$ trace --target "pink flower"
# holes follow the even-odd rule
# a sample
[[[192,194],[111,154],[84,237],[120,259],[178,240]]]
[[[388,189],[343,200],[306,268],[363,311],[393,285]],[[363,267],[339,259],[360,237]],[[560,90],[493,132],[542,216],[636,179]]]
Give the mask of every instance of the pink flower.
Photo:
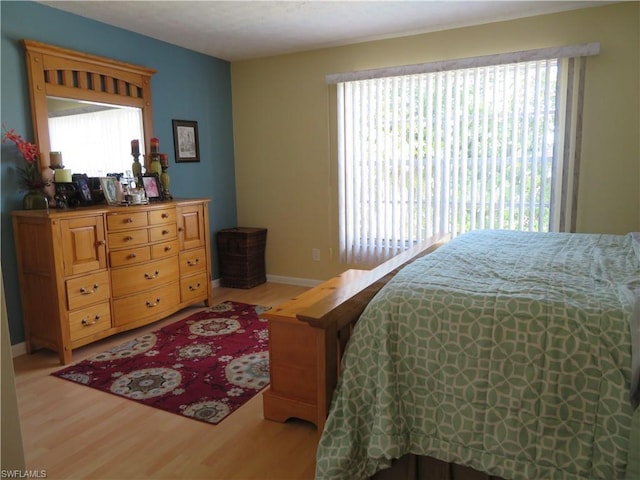
[[[38,147],[34,144],[25,140],[12,129],[8,131],[3,124],[4,132],[2,142],[12,141],[16,145],[27,165],[23,167],[18,167],[21,177],[21,187],[26,190],[37,189],[41,189],[50,184],[42,176],[38,162]]]

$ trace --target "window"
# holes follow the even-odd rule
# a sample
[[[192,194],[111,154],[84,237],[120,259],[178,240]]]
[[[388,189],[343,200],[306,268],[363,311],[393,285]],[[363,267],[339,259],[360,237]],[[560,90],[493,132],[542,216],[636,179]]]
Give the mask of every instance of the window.
[[[339,192],[341,260],[352,263],[381,261],[437,234],[449,233],[454,236],[469,230],[484,228],[541,231],[560,231],[575,228],[575,202],[579,149],[581,96],[584,77],[584,60],[578,56],[553,49],[399,68],[389,76],[389,71],[337,75],[327,80],[337,85]]]

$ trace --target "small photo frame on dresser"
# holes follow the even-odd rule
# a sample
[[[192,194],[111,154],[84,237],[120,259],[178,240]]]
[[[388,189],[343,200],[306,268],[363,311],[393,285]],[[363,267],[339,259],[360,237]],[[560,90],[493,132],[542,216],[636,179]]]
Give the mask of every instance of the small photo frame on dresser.
[[[91,204],[93,200],[91,190],[89,186],[88,178],[85,176],[79,176],[73,180],[77,188],[81,204],[86,205]]]
[[[145,191],[145,193],[149,201],[157,201],[161,199],[162,195],[162,188],[157,174],[156,173],[152,174],[146,174],[141,176],[141,183]]]
[[[100,177],[100,182],[106,203],[110,205],[117,205],[119,204],[117,196],[117,186],[116,182],[118,181],[116,177],[109,176],[111,177]]]

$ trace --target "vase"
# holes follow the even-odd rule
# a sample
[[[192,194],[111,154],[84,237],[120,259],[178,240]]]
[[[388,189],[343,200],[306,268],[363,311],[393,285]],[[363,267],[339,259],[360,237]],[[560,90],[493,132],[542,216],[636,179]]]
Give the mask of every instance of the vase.
[[[153,173],[157,174],[159,179],[162,172],[162,168],[159,155],[155,154],[151,154],[151,161],[149,167],[149,173]]]
[[[133,154],[134,158],[134,161],[132,165],[132,171],[133,177],[137,180],[140,175],[142,170],[142,166],[139,160],[139,154]]]
[[[163,191],[163,198],[164,200],[168,200],[172,199],[172,196],[169,191],[170,179],[168,172],[167,174],[167,169],[166,167],[162,167],[162,172],[160,176],[160,179]]]
[[[32,189],[27,192],[23,198],[23,209],[28,210],[48,209],[48,199],[46,195],[42,190],[36,189]]]

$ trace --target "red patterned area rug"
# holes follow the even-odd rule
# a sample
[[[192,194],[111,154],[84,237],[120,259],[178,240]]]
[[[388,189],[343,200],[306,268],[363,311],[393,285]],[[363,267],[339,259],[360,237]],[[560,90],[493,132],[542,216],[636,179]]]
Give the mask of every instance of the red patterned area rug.
[[[137,401],[141,403],[208,423],[217,424],[241,406],[269,384],[268,332],[266,320],[259,316],[270,308],[228,301],[191,315],[186,318],[59,371],[52,375]]]

